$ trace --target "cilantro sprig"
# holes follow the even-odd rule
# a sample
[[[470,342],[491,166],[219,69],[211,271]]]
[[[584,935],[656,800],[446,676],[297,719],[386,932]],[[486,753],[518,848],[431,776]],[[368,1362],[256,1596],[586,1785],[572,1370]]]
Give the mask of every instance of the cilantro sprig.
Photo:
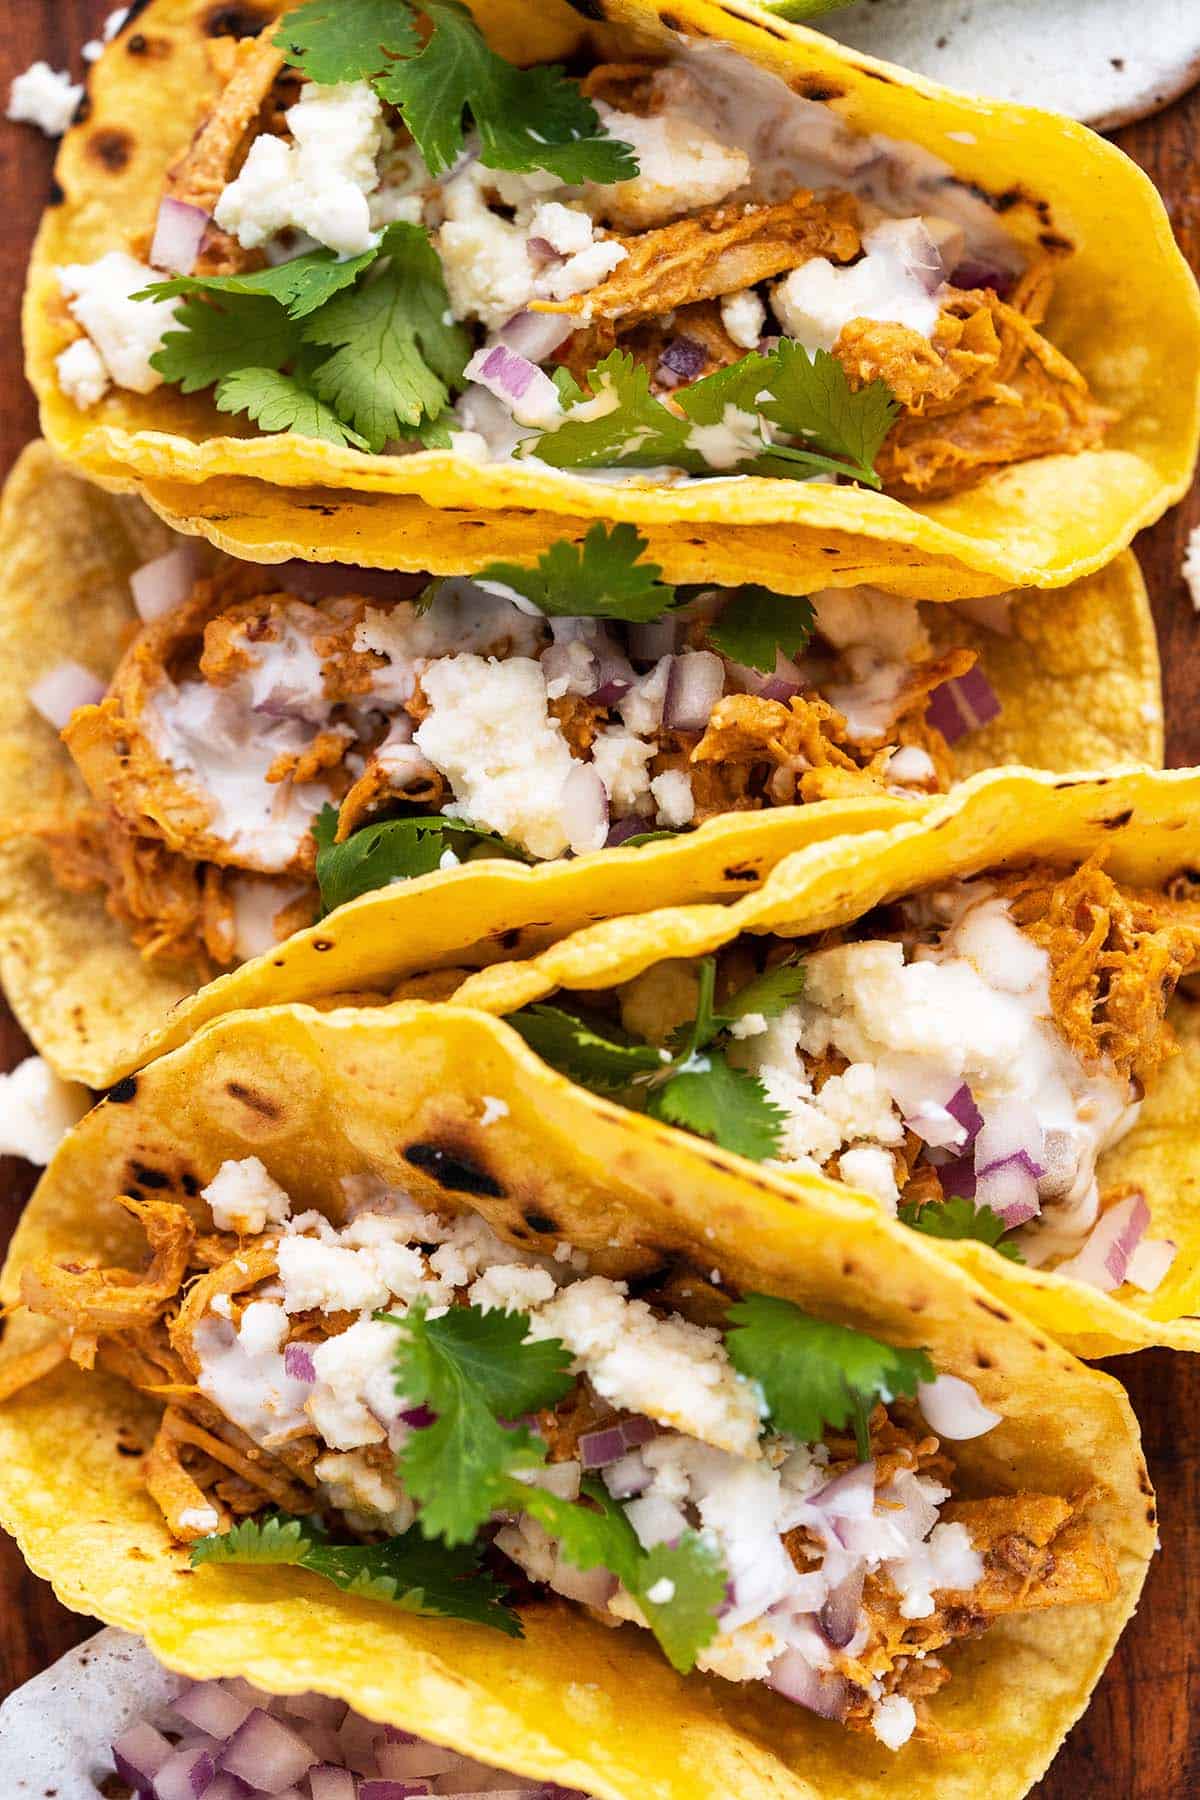
[[[731,461],[722,456],[718,472],[756,473],[797,480],[827,472],[880,488],[873,462],[900,409],[889,388],[880,378],[854,391],[843,367],[831,353],[818,349],[812,355],[794,340],[784,339],[769,353],[754,352],[674,393],[674,410],[650,392],[650,371],[625,351],[614,350],[589,373],[590,399],[567,373],[555,378],[566,415],[557,428],[522,442],[517,451],[559,468],[676,466],[692,474],[709,474],[719,466],[706,451],[706,434],[715,430],[744,444],[744,454]],[[768,435],[764,421],[776,428],[783,438]]]
[[[934,1380],[935,1371],[926,1351],[899,1349],[851,1328],[813,1318],[787,1300],[752,1293],[729,1307],[726,1349],[736,1370],[760,1388],[775,1429],[804,1443],[819,1440],[827,1428],[840,1430],[853,1423],[860,1461],[870,1458],[868,1419],[874,1404],[916,1394],[918,1384]]]
[[[479,855],[526,863],[532,860],[520,847],[496,833],[463,820],[440,815],[398,817],[361,827],[341,843],[336,842],[338,812],[330,803],[325,805],[311,827],[317,842],[316,873],[324,915],[362,894],[438,870],[448,850],[464,861]]]
[[[274,40],[293,63],[318,83],[369,80],[382,99],[396,106],[433,176],[451,167],[463,150],[468,121],[479,134],[482,161],[487,167],[521,171],[545,168],[567,183],[622,181],[638,173],[631,147],[605,133],[595,108],[557,65],[521,69],[492,52],[461,0],[317,0],[312,0],[285,15]],[[431,28],[423,41],[415,23],[422,16]]]
[[[457,1548],[429,1540],[415,1528],[379,1544],[333,1543],[319,1521],[274,1513],[261,1520],[246,1519],[225,1533],[202,1538],[191,1546],[191,1565],[242,1565],[299,1567],[324,1578],[346,1593],[390,1603],[412,1613],[467,1620],[491,1627],[513,1638],[523,1635],[519,1618],[507,1604],[507,1590],[483,1567],[475,1545]]]
[[[529,1414],[555,1405],[572,1385],[569,1354],[558,1339],[530,1340],[528,1316],[464,1306],[430,1320],[423,1298],[402,1318],[379,1314],[397,1327],[396,1388],[408,1406],[427,1406],[434,1421],[411,1432],[397,1465],[406,1489],[419,1504],[418,1529],[452,1544],[469,1542],[494,1511],[525,1512],[557,1540],[566,1559],[581,1571],[608,1568],[639,1602],[658,1641],[675,1667],[685,1673],[718,1630],[718,1613],[726,1592],[726,1574],[718,1554],[691,1530],[674,1543],[644,1551],[623,1510],[594,1479],[583,1482],[580,1502],[568,1501],[527,1479],[546,1465],[546,1444],[520,1420]],[[672,1599],[657,1604],[648,1597],[664,1578],[672,1583]]]
[[[545,616],[598,617],[631,622],[655,621],[676,603],[675,588],[661,581],[661,566],[640,560],[649,544],[629,522],[608,527],[598,520],[578,546],[565,539],[554,542],[532,567],[508,562],[489,563],[474,579],[504,584],[531,600]]]
[[[714,648],[732,661],[769,673],[775,670],[778,652],[786,658],[795,657],[809,643],[815,624],[815,614],[811,602],[805,597],[782,595],[761,586],[750,584],[742,588],[708,630],[708,637]]]
[[[901,1221],[917,1231],[941,1240],[976,1240],[988,1246],[1010,1261],[1022,1264],[1025,1259],[1015,1243],[1001,1241],[1008,1228],[1002,1218],[986,1205],[978,1205],[966,1196],[950,1196],[940,1200],[922,1204],[902,1203],[898,1209]]]
[[[377,453],[392,439],[420,435],[441,420],[453,393],[460,391],[471,348],[469,334],[452,320],[441,263],[423,227],[399,221],[384,229],[377,247],[343,262],[321,249],[270,269],[234,276],[183,276],[149,284],[138,299],[186,299],[151,363],[166,380],[191,393],[214,385],[218,410],[245,413],[266,431],[293,431]]]
[[[630,1040],[608,1021],[596,1021],[558,1007],[538,1003],[510,1015],[508,1022],[538,1055],[569,1078],[597,1092],[619,1096],[624,1103],[757,1162],[777,1155],[785,1116],[756,1076],[729,1063],[724,1042],[733,1024],[749,1014],[777,1017],[803,992],[804,964],[795,957],[765,972],[726,999],[718,1010],[715,1004],[716,959],[708,956],[699,962],[697,999],[694,1017],[674,1034],[670,1052]]]

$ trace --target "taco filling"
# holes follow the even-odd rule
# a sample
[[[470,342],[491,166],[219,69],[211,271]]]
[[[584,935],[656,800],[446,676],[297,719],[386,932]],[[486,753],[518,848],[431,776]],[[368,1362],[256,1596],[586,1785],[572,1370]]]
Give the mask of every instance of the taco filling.
[[[1045,864],[923,890],[815,939],[741,936],[713,958],[657,963],[615,991],[587,996],[587,1008],[534,1004],[509,1020],[538,1053],[576,1080],[756,1160],[845,1182],[918,1230],[940,1237],[980,1239],[1008,1256],[1111,1292],[1126,1282],[1152,1293],[1169,1271],[1178,1246],[1147,1235],[1150,1210],[1140,1191],[1105,1187],[1097,1165],[1136,1123],[1143,1096],[1175,1046],[1165,1009],[1181,977],[1200,960],[1200,909],[1184,890],[1145,891],[1119,886],[1093,860],[1068,873]]]
[[[664,57],[596,63],[578,81],[547,65],[521,70],[496,55],[456,0],[396,6],[386,42],[358,41],[334,11],[302,7],[254,39],[211,43],[220,91],[166,179],[153,236],[113,245],[97,261],[58,269],[62,309],[80,333],[56,359],[60,388],[81,410],[96,407],[113,384],[145,395],[165,380],[187,393],[212,388],[217,407],[269,431],[294,431],[373,453],[444,447],[479,462],[517,458],[581,472],[650,471],[659,483],[726,473],[861,482],[911,501],[952,494],[1007,464],[1097,446],[1110,416],[1091,399],[1085,378],[1040,330],[1054,287],[1054,263],[1071,245],[1043,221],[1035,260],[999,222],[1004,209],[923,148],[854,129],[726,45],[680,46]]]
[[[356,1592],[520,1635],[522,1612],[558,1594],[606,1624],[649,1628],[676,1669],[767,1685],[786,1698],[898,1748],[915,1732],[938,1736],[926,1702],[953,1674],[942,1653],[1008,1613],[1111,1599],[1117,1576],[1105,1539],[1089,1521],[1089,1495],[960,1490],[952,1447],[1001,1423],[965,1380],[937,1372],[924,1350],[898,1349],[766,1295],[732,1293],[717,1269],[674,1268],[633,1285],[598,1273],[565,1241],[539,1256],[514,1247],[475,1211],[430,1210],[369,1174],[343,1177],[344,1218],[300,1212],[256,1157],[225,1162],[203,1192],[203,1223],[172,1201],[120,1199],[146,1230],[152,1260],[141,1271],[38,1260],[22,1272],[23,1304],[67,1328],[65,1338],[7,1366],[8,1393],[68,1354],[167,1401],[143,1473],[172,1534],[203,1563],[295,1563]]]
[[[915,605],[865,588],[819,592],[810,601],[762,590],[675,589],[661,582],[632,526],[594,526],[582,546],[555,544],[533,569],[493,563],[477,577],[441,580],[295,567],[288,574],[229,561],[194,583],[184,546],[133,577],[146,622],[98,703],[59,709],[64,678],[46,675],[30,698],[57,723],[95,801],[91,810],[40,822],[58,880],[72,890],[100,886],[147,956],[220,968],[255,954],[354,894],[481,855],[538,861],[693,829],[716,816],[870,792],[920,796],[947,788],[955,771],[949,741],[1000,710],[971,649],[933,650]]]

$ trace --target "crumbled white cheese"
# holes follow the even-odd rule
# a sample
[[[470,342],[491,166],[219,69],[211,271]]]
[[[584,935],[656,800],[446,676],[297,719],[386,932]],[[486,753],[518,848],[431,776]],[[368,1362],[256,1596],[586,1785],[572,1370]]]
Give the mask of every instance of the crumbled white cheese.
[[[478,1277],[469,1289],[469,1301],[484,1310],[527,1311],[552,1299],[558,1290],[553,1276],[542,1268],[512,1265],[490,1268]]]
[[[726,296],[719,302],[722,322],[728,335],[736,345],[747,350],[756,349],[765,329],[766,312],[763,301],[753,289],[746,289]]]
[[[532,1316],[531,1332],[536,1338],[561,1337],[601,1397],[688,1432],[703,1441],[751,1457],[757,1455],[761,1418],[756,1392],[732,1368],[720,1333],[674,1317],[659,1319],[645,1302],[627,1300],[624,1284],[593,1276],[565,1289]]]
[[[626,227],[641,229],[669,222],[691,211],[718,203],[746,183],[752,166],[746,151],[724,144],[695,121],[677,113],[663,112],[643,117],[600,106],[607,132],[633,147],[640,168],[637,176],[622,183],[591,188],[590,199],[600,212]]]
[[[9,120],[34,124],[48,137],[58,137],[67,131],[84,92],[82,84],[72,84],[68,71],[54,71],[46,61],[39,60],[15,77],[11,84],[6,116]]]
[[[561,301],[594,288],[617,268],[629,255],[625,246],[614,240],[604,240],[593,244],[571,256],[560,266],[550,269],[539,278],[537,288],[539,296]]]
[[[207,1506],[184,1508],[179,1516],[179,1525],[182,1531],[202,1535],[207,1535],[218,1530],[220,1523],[219,1515],[214,1508]]]
[[[344,1514],[354,1530],[365,1532],[381,1532],[389,1536],[403,1535],[415,1521],[416,1508],[397,1481],[370,1461],[363,1450],[343,1454],[331,1453],[317,1459],[312,1468],[328,1502]]]
[[[462,320],[477,319],[490,329],[498,330],[534,298],[538,273],[528,251],[528,231],[493,212],[487,204],[486,191],[495,186],[494,173],[473,162],[442,189],[445,218],[436,240],[454,318]]]
[[[657,807],[657,823],[660,828],[680,829],[692,823],[695,815],[695,803],[690,776],[684,770],[670,769],[651,779],[650,790]]]
[[[567,206],[557,201],[546,201],[535,207],[529,222],[529,236],[544,240],[558,254],[568,258],[592,245],[594,237],[594,228],[592,218],[580,208]]]
[[[485,1095],[482,1099],[483,1109],[479,1121],[482,1127],[486,1127],[505,1117],[509,1116],[510,1109],[506,1101],[497,1097]]]
[[[651,780],[647,766],[657,752],[657,745],[611,724],[596,735],[591,748],[592,761],[605,786],[613,816],[620,818],[642,811],[642,802],[651,793]]]
[[[394,1368],[397,1343],[396,1327],[367,1318],[311,1347],[310,1352],[316,1378],[308,1403],[308,1413],[325,1442],[335,1450],[349,1450],[385,1440],[386,1432],[381,1420],[392,1419],[402,1407],[396,1394]]]
[[[930,640],[921,620],[916,603],[865,585],[846,588],[819,590],[811,595],[817,633],[840,651],[859,645],[869,646],[891,661],[901,663],[923,659],[930,654]]]
[[[563,812],[563,787],[575,763],[557,721],[548,714],[545,678],[538,662],[522,656],[491,662],[474,655],[457,655],[434,662],[425,670],[421,681],[431,709],[414,736],[417,746],[452,785],[456,800],[443,810],[486,826],[517,842],[539,859],[560,856],[571,842]]]
[[[101,399],[107,391],[110,384],[108,373],[103,361],[91,340],[85,336],[76,340],[56,357],[56,369],[60,386],[65,395],[81,410],[87,410]]]
[[[269,1221],[274,1224],[282,1223],[290,1215],[290,1198],[283,1188],[274,1181],[260,1159],[253,1157],[223,1162],[211,1182],[200,1193],[209,1204],[215,1230],[231,1231],[248,1236],[261,1234]]]
[[[85,1086],[62,1080],[42,1057],[30,1055],[7,1074],[0,1075],[0,1155],[16,1155],[41,1166],[49,1162],[61,1139],[78,1123],[89,1107],[91,1098]]]
[[[973,1546],[966,1525],[956,1522],[937,1524],[927,1539],[912,1546],[906,1556],[887,1562],[888,1573],[901,1597],[900,1613],[906,1620],[929,1617],[935,1610],[934,1592],[968,1590],[983,1580],[984,1560]]]
[[[374,1253],[364,1253],[301,1236],[289,1236],[280,1241],[278,1256],[279,1272],[284,1291],[284,1303],[289,1314],[317,1309],[327,1312],[356,1311],[382,1307],[390,1299],[390,1290]]]
[[[288,1322],[283,1306],[268,1300],[255,1300],[244,1309],[238,1331],[224,1318],[206,1313],[192,1334],[199,1362],[198,1388],[258,1444],[282,1443],[307,1429],[306,1407],[310,1386],[287,1373],[283,1351]]]
[[[842,1152],[839,1159],[839,1167],[842,1180],[849,1186],[870,1194],[889,1210],[895,1211],[899,1198],[893,1159],[885,1150],[871,1145],[860,1145]]]
[[[838,266],[823,257],[812,258],[795,269],[773,290],[772,305],[785,331],[808,349],[832,350],[844,326],[858,318],[898,323],[929,339],[939,318],[939,306],[922,279],[896,252],[893,233],[904,221],[887,220],[863,235],[864,256],[854,265]]]
[[[104,23],[100,39],[87,40],[82,47],[82,56],[85,62],[93,62],[99,58],[104,48],[121,30],[129,16],[130,8],[126,6],[110,11]]]
[[[94,263],[69,265],[56,271],[60,285],[67,298],[69,311],[88,334],[111,380],[118,386],[143,394],[153,391],[164,379],[151,365],[150,359],[162,346],[163,337],[173,321],[179,301],[137,301],[131,297],[159,278],[151,269],[123,251],[110,251]],[[78,381],[77,364],[72,373]]]
[[[890,1750],[897,1751],[909,1740],[915,1728],[916,1718],[913,1702],[900,1694],[891,1694],[878,1701],[872,1711],[871,1726],[875,1736]]]
[[[292,142],[265,132],[255,138],[237,177],[221,192],[214,213],[216,224],[236,237],[243,248],[255,249],[285,229],[298,229],[345,257],[365,252],[374,242],[368,197],[380,182],[376,159],[391,140],[378,97],[367,82],[324,84],[309,82],[286,115]]]

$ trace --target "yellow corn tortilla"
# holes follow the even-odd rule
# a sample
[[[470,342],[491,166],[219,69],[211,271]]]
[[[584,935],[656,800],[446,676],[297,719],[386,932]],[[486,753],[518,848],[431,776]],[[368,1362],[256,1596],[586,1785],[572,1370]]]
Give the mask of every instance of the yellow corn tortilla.
[[[1009,768],[975,776],[928,806],[921,819],[840,843],[835,840],[798,852],[777,865],[758,890],[732,905],[683,907],[594,926],[523,962],[496,966],[468,975],[453,996],[454,1003],[504,1016],[557,990],[607,990],[666,958],[703,956],[747,931],[805,936],[850,923],[881,903],[991,868],[1043,859],[1074,863],[1103,852],[1107,871],[1116,880],[1154,888],[1179,871],[1200,869],[1200,769],[1159,772],[1119,771],[1107,776],[1068,778]],[[1127,1285],[1109,1294],[1051,1272],[1015,1265],[979,1242],[937,1240],[940,1252],[1081,1356],[1100,1357],[1157,1345],[1200,1351],[1200,1002],[1180,990],[1170,1014],[1181,1047],[1151,1088],[1136,1127],[1098,1163],[1101,1185],[1130,1182],[1143,1192],[1151,1213],[1149,1236],[1174,1240],[1179,1255],[1157,1291],[1147,1295]],[[758,1167],[704,1143],[700,1153],[740,1168]],[[581,1107],[595,1110],[608,1104],[578,1088]],[[681,1154],[699,1141],[680,1132]]]
[[[576,536],[595,517],[632,520],[648,532],[669,579],[682,581],[699,556],[719,576],[721,554],[766,560],[758,575],[784,587],[776,564],[791,570],[787,591],[867,579],[922,598],[951,598],[1021,585],[1060,586],[1101,567],[1187,488],[1199,433],[1200,299],[1152,183],[1123,153],[1077,124],[1055,115],[956,94],[737,0],[590,0],[573,11],[564,1],[475,0],[473,11],[496,48],[525,62],[589,52],[609,56],[691,40],[722,40],[857,127],[925,147],[989,196],[1015,238],[1033,253],[1049,246],[1063,255],[1047,333],[1086,376],[1096,400],[1119,413],[1102,449],[1021,462],[952,497],[913,507],[868,491],[745,477],[666,488],[640,477],[614,484],[512,463],[481,466],[445,451],[377,457],[292,435],[264,436],[230,423],[205,395],[115,393],[83,413],[59,391],[53,360],[76,333],[55,277],[56,266],[89,261],[152,229],[165,168],[186,145],[214,83],[205,54],[205,31],[221,28],[225,13],[202,0],[151,0],[90,72],[88,115],[65,136],[56,174],[63,198],[47,210],[33,255],[24,313],[28,372],[41,401],[43,433],[59,451],[110,488],[141,491],[157,506],[247,555],[306,555],[415,569],[435,566],[438,544],[476,543],[479,558],[513,551],[508,529],[554,535],[562,518]],[[275,0],[239,10],[265,22],[283,9]]]
[[[98,894],[73,895],[55,885],[43,850],[31,837],[0,838],[0,977],[25,1028],[60,1074],[103,1087],[141,1059],[140,1042],[180,1042],[196,1021],[233,1008],[367,988],[388,991],[413,971],[527,954],[596,919],[686,902],[735,898],[801,844],[918,815],[924,802],[880,796],[725,816],[678,840],[534,867],[478,862],[364,897],[342,910],[334,950],[324,922],[222,979],[168,1021],[169,1010],[192,993],[186,974],[146,963]],[[129,594],[128,575],[140,562],[167,549],[169,535],[134,499],[111,497],[73,474],[39,443],[27,449],[11,477],[0,518],[0,815],[10,827],[20,818],[81,807],[88,799],[67,750],[27,701],[29,683],[66,657],[107,678],[139,623]],[[1156,642],[1144,586],[1131,554],[1061,594],[1026,592],[1014,604],[1011,638],[931,606],[927,620],[938,639],[975,648],[1005,708],[1001,717],[957,746],[963,772],[1012,758],[1057,769],[1133,760],[1162,763],[1162,719]]]
[[[1113,1379],[1086,1368],[928,1247],[827,1181],[787,1184],[704,1153],[681,1155],[673,1133],[610,1105],[583,1115],[577,1093],[497,1021],[457,1008],[407,1003],[386,1013],[282,1007],[230,1017],[117,1089],[63,1145],[22,1218],[0,1288],[12,1300],[22,1264],[40,1255],[110,1260],[141,1254],[110,1194],[152,1179],[155,1197],[184,1199],[227,1158],[255,1154],[304,1206],[339,1207],[339,1176],[368,1169],[433,1204],[475,1207],[511,1238],[546,1249],[555,1233],[590,1253],[594,1272],[632,1274],[677,1257],[902,1345],[927,1345],[938,1369],[967,1377],[1003,1424],[955,1450],[962,1492],[1026,1487],[1072,1494],[1099,1484],[1093,1518],[1115,1552],[1121,1590],[1110,1603],[1013,1617],[952,1652],[954,1676],[932,1703],[945,1728],[983,1736],[939,1751],[915,1739],[897,1755],[749,1685],[676,1674],[636,1628],[606,1629],[557,1601],[531,1609],[523,1643],[345,1595],[296,1570],[207,1568],[191,1574],[143,1486],[129,1445],[147,1444],[156,1408],[113,1380],[67,1367],[0,1406],[0,1517],[65,1604],[142,1634],[162,1662],[193,1677],[239,1674],[278,1693],[312,1688],[345,1698],[361,1711],[490,1761],[612,1800],[945,1800],[1016,1800],[1042,1772],[1085,1703],[1137,1598],[1155,1539],[1153,1498],[1128,1400]],[[13,1316],[0,1362],[37,1341],[46,1321]],[[508,1113],[484,1125],[482,1095],[505,1097]]]

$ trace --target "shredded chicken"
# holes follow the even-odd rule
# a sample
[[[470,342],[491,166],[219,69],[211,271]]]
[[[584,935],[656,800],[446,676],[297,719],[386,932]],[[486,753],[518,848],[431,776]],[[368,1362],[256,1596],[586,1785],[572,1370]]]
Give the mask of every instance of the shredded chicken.
[[[1110,1060],[1120,1074],[1146,1086],[1175,1047],[1165,1010],[1182,976],[1200,960],[1200,901],[1170,899],[1159,892],[1119,886],[1093,858],[1069,875],[1042,865],[1003,880],[1000,889],[1010,897],[1012,919],[1049,953],[1051,1001],[1056,1027],[1083,1062]]]
[[[176,1296],[188,1268],[195,1229],[186,1210],[172,1202],[138,1200],[121,1195],[117,1203],[134,1217],[144,1228],[153,1259],[142,1274],[122,1268],[102,1269],[82,1265],[60,1264],[47,1257],[24,1268],[20,1293],[24,1304],[32,1311],[54,1318],[88,1338],[141,1329],[156,1322]]]
[[[670,312],[674,308],[736,292],[790,270],[819,255],[841,262],[851,261],[862,246],[857,227],[857,206],[852,196],[841,194],[818,201],[810,190],[798,189],[788,200],[774,205],[723,204],[644,233],[617,239],[629,253],[611,276],[587,292],[561,302],[534,302],[534,310],[581,315],[587,320],[636,320]]]
[[[667,347],[683,341],[704,359],[687,379],[690,383],[740,360],[746,353],[728,334],[722,322],[720,309],[716,301],[704,301],[677,308],[669,324],[658,318],[640,320],[628,331],[617,321],[602,321],[589,328],[573,332],[559,352],[559,360],[581,387],[587,387],[589,373],[620,343],[621,348],[649,372],[652,390],[661,396],[686,383],[666,369],[662,360]]]
[[[243,40],[232,47],[229,68],[216,104],[202,121],[187,151],[167,173],[165,196],[211,215],[223,190],[236,173],[286,60],[284,52],[275,46],[271,31]],[[233,238],[211,226],[196,265],[197,273],[215,274],[235,272],[250,266],[250,260]]]

